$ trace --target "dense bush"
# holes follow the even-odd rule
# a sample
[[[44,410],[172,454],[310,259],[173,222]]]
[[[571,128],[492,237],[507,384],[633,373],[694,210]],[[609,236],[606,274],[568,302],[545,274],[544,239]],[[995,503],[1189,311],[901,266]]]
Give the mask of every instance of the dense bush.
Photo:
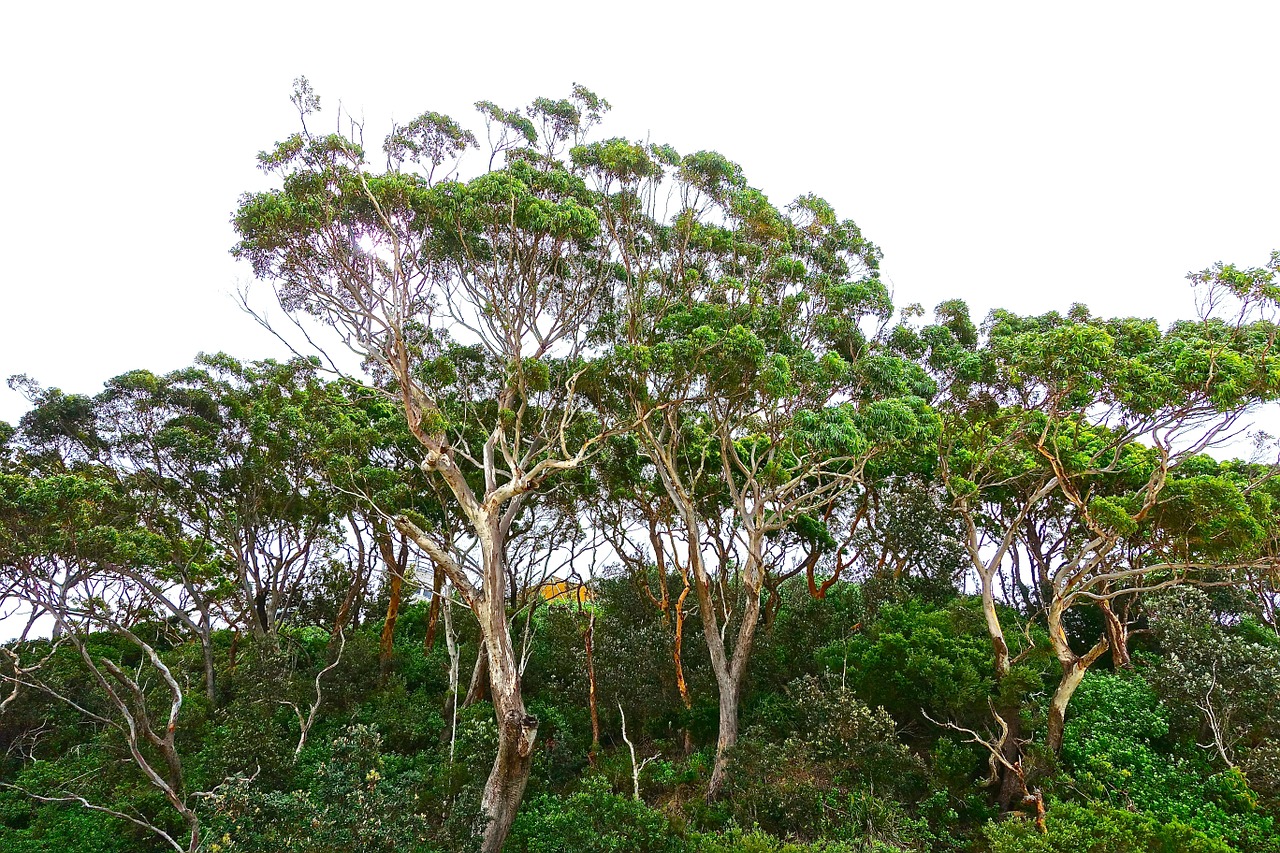
[[[527,707],[541,720],[533,773],[508,849],[522,853],[730,853],[832,853],[1064,851],[1278,851],[1272,740],[1239,740],[1240,770],[1223,766],[1165,683],[1171,666],[1158,642],[1137,657],[1137,670],[1091,672],[1072,701],[1061,756],[1028,767],[1049,798],[1045,836],[1028,819],[997,820],[984,748],[923,716],[990,731],[989,705],[1011,690],[1031,712],[1052,682],[1039,631],[1008,682],[997,689],[977,606],[971,598],[921,599],[906,585],[882,584],[870,609],[858,584],[836,584],[825,602],[811,600],[800,582],[782,589],[783,605],[761,637],[762,669],[743,694],[744,724],[722,799],[708,805],[705,796],[714,754],[714,692],[705,657],[693,643],[685,660],[695,711],[685,711],[669,679],[672,665],[661,614],[622,580],[606,582],[595,603],[601,747],[593,757],[583,647],[586,611],[576,606],[543,606],[536,612],[526,682]],[[211,705],[197,689],[188,696],[177,731],[187,780],[201,816],[205,853],[309,853],[397,851],[460,853],[473,847],[480,795],[497,744],[493,708],[486,700],[458,709],[456,734],[448,711],[445,644],[423,649],[423,607],[410,605],[406,634],[397,638],[390,672],[379,673],[376,621],[348,632],[342,661],[324,680],[324,699],[305,748],[294,760],[300,725],[290,704],[309,708],[316,676],[336,651],[326,631],[311,629],[286,633],[278,651],[242,638],[218,637],[218,697]],[[17,695],[0,721],[5,789],[0,789],[0,849],[29,853],[159,853],[165,843],[132,823],[67,802],[39,803],[19,791],[74,791],[94,802],[144,817],[173,833],[183,828],[161,795],[141,778],[120,738],[108,727],[86,726],[74,711],[35,690]],[[59,692],[87,708],[102,707],[80,661],[61,649],[45,671]],[[617,702],[622,702],[639,759],[651,757],[641,777],[642,801],[631,798],[631,753],[622,741]],[[163,652],[183,679],[198,684],[200,659],[178,645]],[[140,664],[116,638],[94,636],[94,653]],[[1270,726],[1270,709],[1250,708],[1250,725]],[[154,681],[148,683],[158,710],[164,699]]]
[[[1163,823],[1148,815],[1096,803],[1086,806],[1061,803],[1053,806],[1046,819],[1047,833],[1041,834],[1030,820],[1010,820],[988,824],[983,830],[991,853],[1231,853],[1232,848],[1222,841],[1214,839],[1183,823],[1176,821]]]

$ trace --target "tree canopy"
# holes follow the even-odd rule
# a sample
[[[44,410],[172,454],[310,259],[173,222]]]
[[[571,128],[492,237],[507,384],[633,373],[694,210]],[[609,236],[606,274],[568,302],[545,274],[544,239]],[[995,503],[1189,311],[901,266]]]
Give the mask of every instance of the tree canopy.
[[[375,155],[349,115],[318,133],[320,99],[303,78],[295,84],[298,130],[257,157],[269,185],[238,200],[234,248],[294,326],[271,328],[298,347],[295,359],[248,361],[213,353],[166,375],[135,369],[87,396],[12,377],[32,405],[16,426],[0,424],[0,615],[15,637],[0,649],[0,848],[21,851],[666,851],[1280,851],[1279,484],[1275,440],[1255,430],[1249,459],[1230,458],[1261,408],[1280,397],[1276,345],[1279,253],[1258,269],[1219,264],[1189,275],[1199,312],[1175,323],[1097,316],[1082,304],[1031,317],[1000,309],[976,320],[964,300],[895,308],[876,244],[817,194],[777,203],[725,155],[599,134],[610,104],[584,87],[513,110],[481,100],[476,128],[434,111],[393,127]]]

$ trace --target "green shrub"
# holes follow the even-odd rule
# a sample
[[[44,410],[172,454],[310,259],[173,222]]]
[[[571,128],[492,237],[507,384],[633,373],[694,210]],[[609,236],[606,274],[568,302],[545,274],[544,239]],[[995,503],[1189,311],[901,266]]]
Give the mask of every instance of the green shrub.
[[[1232,847],[1179,821],[1164,823],[1149,815],[1110,807],[1099,803],[1083,806],[1064,803],[1053,805],[1046,816],[1046,834],[1039,833],[1031,820],[1015,819],[989,823],[983,830],[991,853],[1231,853]]]
[[[213,813],[207,823],[208,853],[430,853],[429,827],[413,788],[417,780],[413,772],[402,772],[383,756],[379,734],[367,726],[354,725],[328,745],[326,756],[309,775],[306,788],[290,791],[260,790],[243,778],[223,785],[209,803]]]
[[[1066,728],[1062,753],[1065,768],[1074,776],[1073,790],[1102,801],[1128,803],[1158,820],[1183,824],[1251,851],[1280,851],[1275,819],[1258,812],[1257,799],[1239,770],[1213,771],[1200,756],[1182,754],[1170,736],[1168,712],[1145,681],[1134,675],[1092,673],[1083,681],[1074,698]]]
[[[577,792],[565,796],[543,795],[528,801],[522,806],[506,848],[521,853],[682,853],[686,848],[668,819],[661,813],[634,799],[616,794],[601,776],[586,776]]]

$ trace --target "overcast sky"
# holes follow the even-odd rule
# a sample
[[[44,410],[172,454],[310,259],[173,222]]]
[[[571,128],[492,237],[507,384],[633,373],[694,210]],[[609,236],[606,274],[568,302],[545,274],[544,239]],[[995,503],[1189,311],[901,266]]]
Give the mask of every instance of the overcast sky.
[[[282,352],[236,305],[231,294],[249,271],[231,260],[229,216],[241,191],[263,186],[253,155],[294,130],[289,81],[307,74],[332,114],[337,101],[366,120],[376,143],[387,124],[431,109],[476,126],[471,103],[484,98],[514,108],[539,95],[564,96],[575,81],[591,87],[615,105],[604,132],[668,142],[683,152],[712,147],[742,164],[749,179],[780,203],[807,191],[824,196],[885,250],[884,269],[900,303],[963,297],[981,314],[996,305],[1027,313],[1085,302],[1098,313],[1151,315],[1166,321],[1192,312],[1185,273],[1220,260],[1259,266],[1280,243],[1276,36],[1280,4],[1261,3],[723,3],[259,3],[12,3],[6,8],[0,46],[5,176],[0,214],[0,376],[26,372],[47,385],[93,394],[108,377],[136,367],[165,371],[185,365],[200,351],[224,350],[248,359]],[[17,420],[26,402],[0,389],[0,420]]]

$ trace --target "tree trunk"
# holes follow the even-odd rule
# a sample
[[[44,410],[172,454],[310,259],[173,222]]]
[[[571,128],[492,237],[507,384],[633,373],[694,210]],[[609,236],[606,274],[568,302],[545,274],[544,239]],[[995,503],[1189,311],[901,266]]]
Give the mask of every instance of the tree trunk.
[[[1066,711],[1071,698],[1086,674],[1089,665],[1079,659],[1068,667],[1064,667],[1064,671],[1059,683],[1051,699],[1049,708],[1046,741],[1047,746],[1055,755],[1060,751],[1064,736]]]
[[[1068,603],[1058,599],[1051,602],[1047,615],[1047,625],[1051,642],[1063,671],[1060,681],[1051,699],[1048,715],[1046,745],[1055,755],[1059,752],[1063,739],[1066,711],[1070,700],[1091,665],[1109,649],[1110,642],[1105,634],[1084,656],[1076,655],[1071,649],[1062,621]]]
[[[481,798],[481,812],[485,822],[480,853],[500,853],[516,816],[530,773],[538,724],[537,718],[524,713],[522,708],[509,708],[499,719],[499,739],[498,752]]]
[[[329,645],[331,651],[336,645],[338,636],[344,632],[349,623],[353,622],[354,609],[357,598],[366,581],[363,560],[357,567],[351,584],[347,591],[336,615]]]
[[[737,684],[721,682],[719,693],[719,732],[714,767],[707,794],[708,801],[714,801],[721,795],[726,778],[732,749],[736,746],[739,724],[739,689]]]
[[[480,644],[467,692],[463,701],[463,708],[468,707],[485,698],[489,682],[488,661],[489,655],[486,643],[482,640]]]
[[[1128,645],[1128,631],[1127,626],[1113,610],[1110,601],[1102,600],[1097,603],[1103,615],[1106,634],[1111,648],[1113,668],[1117,669],[1132,668]]]
[[[1002,815],[1010,811],[1015,801],[1020,802],[1025,793],[1024,780],[1016,773],[1001,765],[1000,785],[997,796],[997,804]],[[1018,709],[1008,709],[1001,715],[1008,727],[1008,734],[1001,748],[1001,753],[1005,761],[1017,767],[1021,759],[1021,744],[1019,740],[1021,732],[1020,716]]]
[[[402,598],[404,577],[405,561],[397,558],[393,543],[388,532],[384,529],[375,529],[375,537],[382,557],[390,576],[389,600],[383,627],[380,637],[379,666],[380,676],[384,681],[389,673],[394,643],[394,633]]]
[[[745,676],[759,621],[763,568],[757,556],[748,556],[742,580],[746,593],[742,616],[732,657],[726,668],[723,646],[718,629],[713,636],[721,653],[711,655],[716,663],[720,716],[716,758],[707,798],[710,803],[720,796],[726,778],[731,752],[737,741],[739,726],[739,708]],[[751,545],[758,545],[758,539],[752,538]]]
[[[682,702],[687,711],[692,709],[692,703],[683,667],[683,632],[685,619],[684,604],[690,588],[686,577],[685,586],[677,600],[674,616],[674,627],[673,658],[677,688]]]
[[[983,613],[993,650],[993,658],[997,681],[1009,673],[1010,666],[1010,653],[999,618],[994,595],[994,570],[988,570],[981,573],[982,586],[981,595]]]
[[[424,643],[424,652],[429,654],[434,646],[441,609],[440,595],[444,585],[445,575],[443,568],[437,565],[434,569],[433,577],[432,596],[428,617],[428,621]]]
[[[379,659],[379,670],[381,678],[385,680],[389,673],[393,649],[395,628],[401,603],[403,584],[403,577],[399,571],[393,568],[390,581],[390,595],[383,628],[380,636]]]
[[[600,725],[598,711],[597,688],[594,665],[594,636],[595,614],[594,610],[589,610],[588,615],[587,627],[585,633],[585,644],[586,662],[589,690],[589,705],[592,729],[592,741],[589,753],[589,761],[594,767],[600,744]]]
[[[216,693],[214,653],[210,629],[207,621],[201,626],[200,639],[203,661],[206,695],[211,708],[216,707]]]
[[[498,751],[481,799],[482,818],[485,822],[481,853],[500,853],[514,820],[527,783],[533,760],[533,751],[539,720],[524,707],[518,660],[512,642],[502,593],[505,576],[504,554],[497,525],[481,532],[486,586],[492,598],[486,598],[477,613],[487,655],[490,688],[499,730]]]

